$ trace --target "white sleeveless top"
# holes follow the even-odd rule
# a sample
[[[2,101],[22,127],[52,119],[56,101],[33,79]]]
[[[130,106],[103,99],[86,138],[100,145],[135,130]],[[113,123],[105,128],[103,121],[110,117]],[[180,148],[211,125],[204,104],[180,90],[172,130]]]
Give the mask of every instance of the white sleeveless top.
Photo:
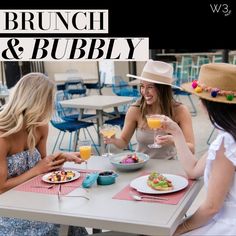
[[[231,236],[236,235],[236,171],[235,173],[234,179],[230,189],[226,197],[222,208],[213,218],[208,224],[202,227],[184,234],[185,235],[231,235]],[[231,134],[220,130],[218,130],[218,135],[212,143],[209,148],[207,160],[204,175],[204,179],[205,187],[208,188],[208,181],[210,174],[212,165],[212,161],[214,161],[216,157],[216,152],[220,147],[223,142],[225,150],[225,156],[231,161],[234,166],[236,166],[236,143]]]

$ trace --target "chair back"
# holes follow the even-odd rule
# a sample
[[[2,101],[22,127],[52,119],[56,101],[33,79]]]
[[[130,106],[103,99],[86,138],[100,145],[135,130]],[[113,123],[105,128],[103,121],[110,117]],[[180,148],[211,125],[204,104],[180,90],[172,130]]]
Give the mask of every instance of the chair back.
[[[71,95],[69,94],[65,91],[59,91],[56,93],[55,100],[55,107],[57,110],[58,114],[63,120],[67,121],[71,121],[78,120],[78,118],[80,115],[79,111],[75,108],[66,107],[62,107],[62,104],[61,106],[60,101],[67,100],[71,98]]]
[[[87,89],[102,89],[104,87],[105,83],[105,79],[106,73],[104,72],[99,71],[101,72],[99,72],[100,78],[100,84],[99,81],[95,83],[86,83],[85,85]]]
[[[113,93],[114,93],[119,96],[124,96],[139,97],[139,90],[137,89],[132,88],[121,76],[116,76],[118,75],[114,76],[113,75],[112,82],[112,89]]]
[[[81,78],[77,77],[70,77],[69,82],[68,80],[65,84],[65,91],[64,89],[65,94],[67,94],[71,96],[76,95],[82,96],[86,96],[86,86],[84,84],[83,80]]]
[[[100,87],[103,88],[105,84],[106,72],[101,71],[99,72],[100,76]]]
[[[54,110],[53,114],[51,118],[51,122],[53,126],[56,126],[56,124],[60,124],[64,122],[63,117],[65,117],[65,112],[61,104],[57,101],[55,101],[54,104]]]
[[[214,55],[212,59],[212,62],[215,63],[222,63],[223,61],[223,56],[221,55]]]
[[[176,67],[175,76],[177,78],[176,85],[180,86],[182,83],[187,82],[189,81],[191,69],[192,63],[192,57],[190,56],[182,56],[181,61],[177,63]]]

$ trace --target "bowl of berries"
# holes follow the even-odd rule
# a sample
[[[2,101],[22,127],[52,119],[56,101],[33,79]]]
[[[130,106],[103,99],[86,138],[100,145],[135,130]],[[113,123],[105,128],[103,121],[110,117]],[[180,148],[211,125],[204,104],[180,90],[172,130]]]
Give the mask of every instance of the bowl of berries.
[[[137,152],[124,152],[126,153],[121,153],[113,155],[110,160],[112,165],[121,170],[136,170],[141,168],[147,163],[150,158],[149,155],[143,153]]]

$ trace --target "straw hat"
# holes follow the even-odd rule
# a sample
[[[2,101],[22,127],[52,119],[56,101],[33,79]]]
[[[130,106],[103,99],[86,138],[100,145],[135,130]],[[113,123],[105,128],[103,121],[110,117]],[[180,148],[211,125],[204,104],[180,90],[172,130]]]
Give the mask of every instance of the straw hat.
[[[137,79],[142,80],[153,83],[168,85],[174,87],[181,89],[181,88],[172,84],[174,82],[173,75],[173,66],[167,63],[160,61],[158,61],[148,60],[145,65],[142,72],[141,76],[131,75],[132,74],[127,74],[127,77],[132,77]]]
[[[212,63],[206,64],[201,66],[198,79],[192,82],[183,84],[182,83],[181,87],[188,92],[192,93],[204,99],[217,102],[225,103],[229,103],[236,104],[236,65],[229,64],[225,63]]]

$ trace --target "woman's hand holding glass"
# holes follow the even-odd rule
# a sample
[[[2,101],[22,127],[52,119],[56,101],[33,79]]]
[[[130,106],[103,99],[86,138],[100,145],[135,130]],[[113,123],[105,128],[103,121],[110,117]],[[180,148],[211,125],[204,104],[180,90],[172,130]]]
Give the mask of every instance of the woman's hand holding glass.
[[[100,133],[103,135],[105,143],[107,143],[107,153],[105,153],[101,156],[109,157],[113,155],[110,151],[110,144],[109,139],[115,136],[116,133],[118,129],[118,126],[114,126],[106,124],[105,125],[104,124],[100,130]]]
[[[91,142],[90,140],[80,140],[79,143],[80,158],[85,161],[86,167],[87,170],[88,168],[88,160],[91,156],[92,151]]]
[[[165,145],[169,145],[174,143],[174,140],[173,135],[169,134],[166,134],[166,132],[163,132],[163,136],[162,133],[160,136],[160,134],[155,137],[155,142],[160,145],[164,146]]]
[[[146,115],[147,123],[149,127],[150,128],[154,130],[154,140],[153,144],[149,144],[148,147],[151,148],[160,148],[163,146],[161,145],[156,143],[155,140],[158,134],[157,133],[158,129],[160,129],[162,125],[162,121],[163,121],[165,116],[161,115],[153,114],[149,115]]]
[[[164,132],[173,135],[171,136],[175,136],[181,133],[182,133],[182,131],[179,125],[174,121],[168,117],[167,116],[163,116],[162,124],[161,128]]]

